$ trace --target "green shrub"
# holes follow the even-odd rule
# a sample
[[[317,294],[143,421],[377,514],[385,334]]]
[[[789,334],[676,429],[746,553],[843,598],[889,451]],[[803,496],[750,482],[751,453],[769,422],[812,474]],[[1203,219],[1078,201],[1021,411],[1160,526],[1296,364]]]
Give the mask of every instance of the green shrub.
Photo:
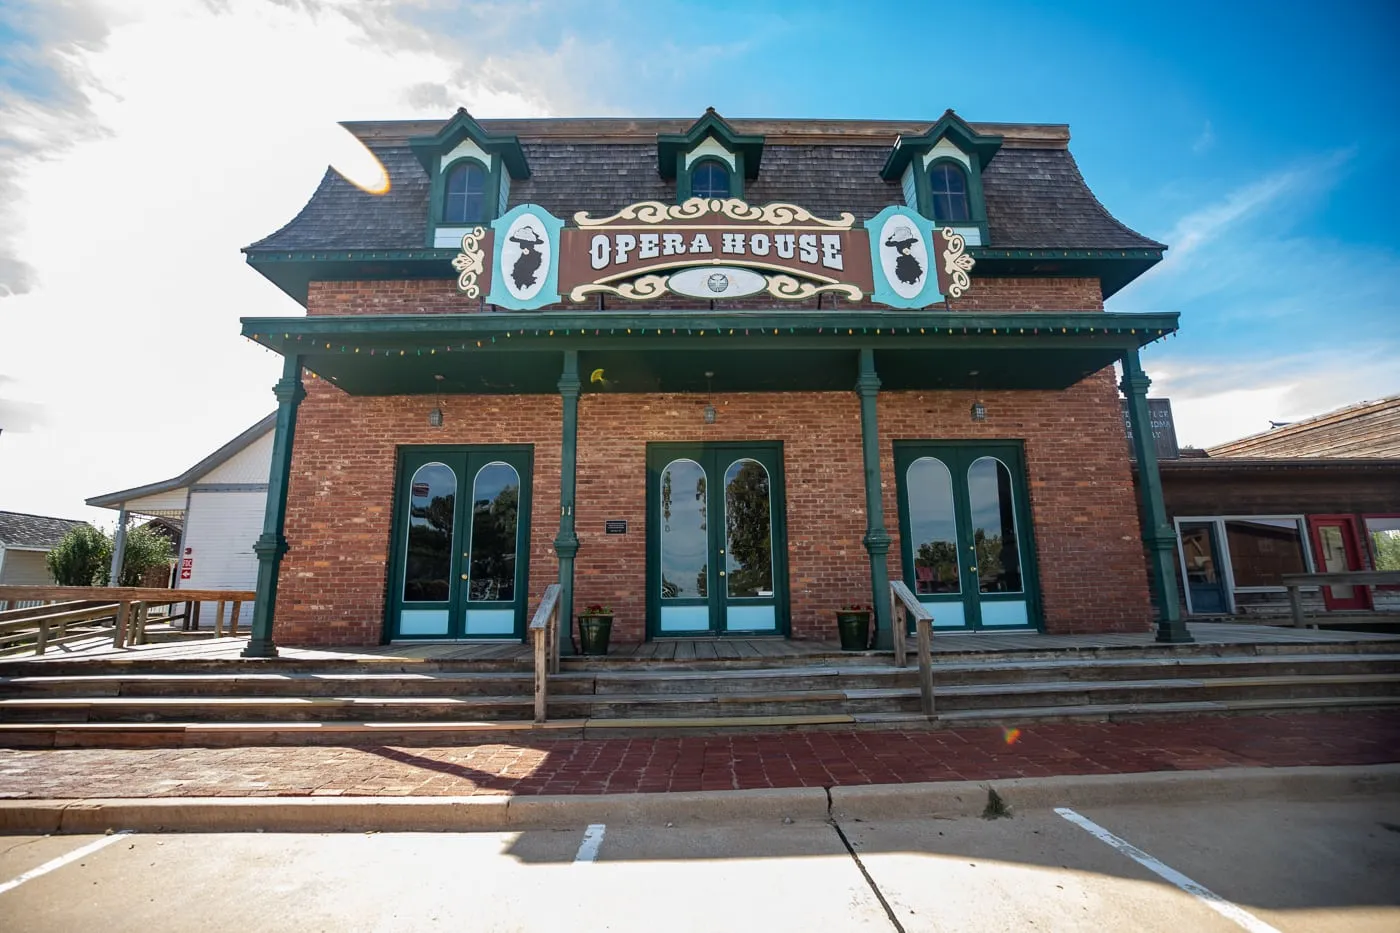
[[[73,527],[46,556],[46,563],[57,584],[67,586],[83,586],[104,585],[109,575],[112,543],[111,539],[101,531],[90,525],[84,524]]]
[[[128,530],[119,585],[124,586],[140,586],[148,570],[154,567],[167,568],[174,554],[170,540],[148,526],[144,525]]]

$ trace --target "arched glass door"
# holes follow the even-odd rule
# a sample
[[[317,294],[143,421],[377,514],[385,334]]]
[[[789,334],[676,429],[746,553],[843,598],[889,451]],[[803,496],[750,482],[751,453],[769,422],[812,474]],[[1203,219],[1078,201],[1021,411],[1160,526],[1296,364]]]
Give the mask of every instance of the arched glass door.
[[[775,444],[724,443],[701,445],[654,444],[648,447],[648,632],[656,636],[783,632],[787,629],[785,540],[782,518],[781,447]]]
[[[977,445],[955,442],[900,442],[895,445],[903,565],[906,585],[931,608],[937,628],[993,628],[1026,627],[1038,624],[1038,603],[1028,533],[1029,515],[1021,453],[1018,445]]]
[[[390,639],[523,638],[528,569],[530,449],[522,447],[442,447],[405,449],[401,455],[391,558],[387,628]]]

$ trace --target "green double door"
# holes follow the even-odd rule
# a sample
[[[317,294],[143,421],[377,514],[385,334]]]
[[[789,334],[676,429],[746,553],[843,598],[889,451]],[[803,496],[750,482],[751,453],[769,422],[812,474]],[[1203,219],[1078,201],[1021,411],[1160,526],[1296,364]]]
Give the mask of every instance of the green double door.
[[[652,637],[736,634],[786,634],[789,628],[782,453],[781,443],[726,442],[699,444],[652,444],[647,447],[647,539],[648,635]]]
[[[483,447],[420,447],[401,450],[395,504],[395,530],[389,581],[388,632],[390,639],[522,639],[525,632],[530,520],[531,448],[516,446]]]
[[[1022,449],[1018,443],[900,442],[894,446],[905,585],[932,611],[936,629],[974,629],[1031,628],[1039,625],[1039,601]]]

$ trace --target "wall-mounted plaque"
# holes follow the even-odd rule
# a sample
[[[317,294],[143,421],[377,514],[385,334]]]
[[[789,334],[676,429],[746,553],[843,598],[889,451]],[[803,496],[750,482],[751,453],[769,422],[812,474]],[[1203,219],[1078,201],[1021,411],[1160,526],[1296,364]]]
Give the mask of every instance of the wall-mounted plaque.
[[[605,523],[605,533],[609,535],[625,535],[628,531],[628,522],[625,520],[607,520]]]

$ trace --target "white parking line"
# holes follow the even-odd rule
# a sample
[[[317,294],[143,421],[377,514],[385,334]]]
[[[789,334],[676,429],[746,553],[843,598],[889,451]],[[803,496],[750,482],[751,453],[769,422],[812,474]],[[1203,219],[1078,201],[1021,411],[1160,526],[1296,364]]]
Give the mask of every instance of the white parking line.
[[[605,824],[590,824],[586,830],[575,859],[575,863],[591,863],[595,861],[605,833]]]
[[[131,831],[121,831],[92,842],[69,853],[51,860],[0,885],[0,894],[3,894],[30,880],[37,878],[93,853],[119,840],[124,836],[131,834]]]
[[[1055,808],[1056,813],[1197,899],[1206,906],[1252,933],[1282,933],[1278,929],[1266,923],[1247,911],[1218,895],[1073,810],[1068,808]]]

